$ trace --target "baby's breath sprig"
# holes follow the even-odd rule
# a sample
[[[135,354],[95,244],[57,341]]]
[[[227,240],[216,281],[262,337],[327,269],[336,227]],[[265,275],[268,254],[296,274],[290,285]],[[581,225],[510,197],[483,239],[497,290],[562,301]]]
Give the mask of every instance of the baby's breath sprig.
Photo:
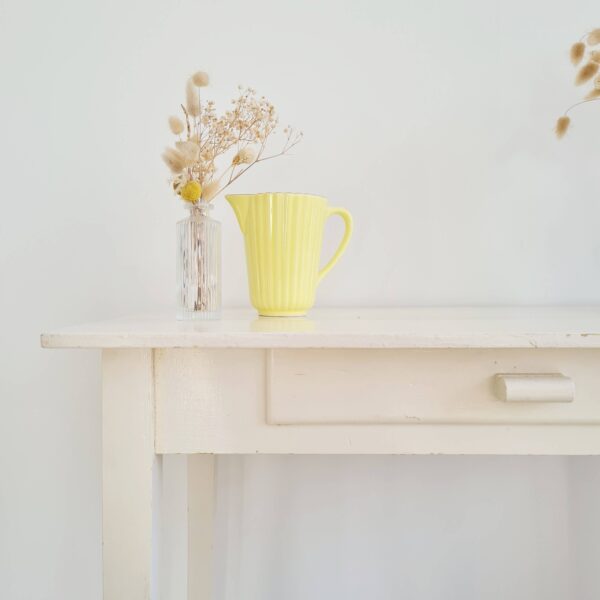
[[[600,51],[591,48],[600,44],[600,28],[596,28],[584,35],[581,40],[572,45],[570,49],[570,60],[574,66],[579,66],[587,55],[586,63],[578,69],[575,78],[575,85],[580,86],[592,81],[592,87],[584,97],[584,99],[570,106],[561,117],[557,120],[555,128],[556,136],[560,139],[566,134],[571,124],[571,119],[569,116],[569,112],[580,105],[600,100],[600,76],[598,76],[600,69]]]
[[[179,138],[173,146],[166,149],[162,157],[172,173],[171,184],[176,193],[188,203],[210,202],[221,192],[257,163],[284,155],[302,140],[302,133],[289,126],[283,129],[285,140],[281,151],[267,155],[267,143],[278,128],[278,117],[274,106],[264,96],[258,97],[254,88],[238,86],[238,96],[231,101],[231,108],[218,116],[215,104],[212,100],[202,101],[199,90],[209,84],[209,75],[201,71],[193,74],[186,83],[185,103],[181,105],[184,120],[172,115],[168,121],[171,132]],[[220,168],[218,164],[225,155],[230,155],[226,168]]]

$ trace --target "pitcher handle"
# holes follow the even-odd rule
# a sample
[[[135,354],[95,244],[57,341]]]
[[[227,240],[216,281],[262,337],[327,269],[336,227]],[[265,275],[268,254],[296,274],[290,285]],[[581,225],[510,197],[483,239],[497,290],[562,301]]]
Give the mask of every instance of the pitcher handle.
[[[337,262],[345,250],[352,234],[353,226],[352,216],[347,210],[337,207],[328,207],[326,218],[335,215],[339,215],[344,220],[345,228],[345,232],[340,244],[333,256],[325,266],[319,271],[318,278],[318,284]]]

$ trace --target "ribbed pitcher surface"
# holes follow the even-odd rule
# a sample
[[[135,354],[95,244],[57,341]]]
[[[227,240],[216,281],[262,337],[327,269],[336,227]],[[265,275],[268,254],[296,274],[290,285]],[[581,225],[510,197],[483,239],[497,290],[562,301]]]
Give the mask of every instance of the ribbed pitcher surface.
[[[313,195],[289,193],[265,193],[252,195],[230,195],[226,197],[234,210],[244,236],[251,303],[262,316],[302,316],[314,305],[317,284],[339,259],[349,241],[352,229],[352,218],[345,209],[329,207],[325,198]],[[338,214],[344,219],[346,226],[344,237],[336,253],[326,266],[319,271],[320,258],[325,220],[333,214]]]

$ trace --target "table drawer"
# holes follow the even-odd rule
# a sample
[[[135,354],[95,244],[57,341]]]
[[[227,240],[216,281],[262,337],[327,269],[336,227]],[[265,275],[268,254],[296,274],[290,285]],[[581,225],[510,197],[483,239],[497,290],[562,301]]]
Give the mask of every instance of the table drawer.
[[[360,350],[346,349],[300,350],[286,349],[269,351],[267,370],[267,421],[271,425],[336,424],[551,424],[600,423],[600,350],[506,349],[420,349]],[[499,381],[498,374],[509,375]]]

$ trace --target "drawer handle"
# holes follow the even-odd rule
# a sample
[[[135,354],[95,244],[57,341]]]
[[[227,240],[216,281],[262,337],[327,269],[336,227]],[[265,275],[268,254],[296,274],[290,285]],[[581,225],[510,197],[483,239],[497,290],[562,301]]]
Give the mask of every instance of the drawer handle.
[[[495,378],[496,393],[499,399],[508,402],[572,402],[574,398],[575,388],[573,380],[559,373],[549,373],[547,374],[497,374]]]

